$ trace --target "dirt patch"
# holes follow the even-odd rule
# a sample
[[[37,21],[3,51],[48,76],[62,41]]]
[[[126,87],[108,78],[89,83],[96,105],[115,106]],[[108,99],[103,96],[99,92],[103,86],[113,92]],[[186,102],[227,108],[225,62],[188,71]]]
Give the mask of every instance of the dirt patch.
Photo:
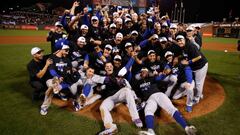
[[[174,100],[173,103],[176,106],[186,119],[190,119],[192,118],[201,116],[214,111],[223,104],[223,103],[225,99],[225,95],[223,87],[214,79],[210,77],[207,77],[205,82],[204,89],[204,98],[200,101],[201,102],[193,107],[193,112],[188,114],[185,110],[186,97],[178,100]],[[129,114],[127,107],[122,104],[121,104],[116,107],[115,107],[111,113],[113,117],[114,122],[119,122],[117,123],[126,122],[131,122],[131,118]],[[99,109],[100,103],[101,105],[101,101],[97,101],[97,102],[83,109],[78,112],[74,112],[77,115],[85,116],[92,119],[101,120]],[[156,116],[158,122],[168,123],[174,121],[165,111],[161,110],[160,115]],[[53,99],[53,103],[61,107],[61,108],[65,108],[70,111],[73,112],[73,106],[72,106],[71,102],[65,102],[58,99]]]
[[[46,36],[0,36],[0,45],[3,44],[33,44],[42,43],[46,43]]]
[[[214,43],[203,43],[203,47],[202,45],[203,50],[213,50],[222,51],[226,50],[230,52],[236,52],[237,51],[236,48],[236,44],[232,44],[220,43],[216,43],[212,42]]]

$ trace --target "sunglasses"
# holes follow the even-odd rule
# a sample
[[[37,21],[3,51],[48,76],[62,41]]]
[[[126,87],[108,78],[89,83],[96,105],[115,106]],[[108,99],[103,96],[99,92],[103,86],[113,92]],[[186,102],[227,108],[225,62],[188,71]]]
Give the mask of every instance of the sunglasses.
[[[191,32],[193,30],[188,30],[185,32]]]
[[[69,52],[69,49],[65,49],[64,48],[65,52]]]

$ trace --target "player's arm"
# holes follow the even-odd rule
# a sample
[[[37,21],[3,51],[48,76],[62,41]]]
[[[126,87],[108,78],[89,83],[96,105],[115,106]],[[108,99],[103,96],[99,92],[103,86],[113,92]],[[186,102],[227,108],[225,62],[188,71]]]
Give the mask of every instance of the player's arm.
[[[47,70],[50,64],[51,66],[52,62],[52,61],[49,57],[46,61],[46,63],[43,69],[39,71],[36,75],[36,77],[40,79],[41,78],[44,76],[47,71]]]
[[[190,67],[191,66],[186,66],[184,69],[185,74],[187,82],[190,84],[191,84],[193,79],[191,78],[193,78],[192,75],[192,71]]]

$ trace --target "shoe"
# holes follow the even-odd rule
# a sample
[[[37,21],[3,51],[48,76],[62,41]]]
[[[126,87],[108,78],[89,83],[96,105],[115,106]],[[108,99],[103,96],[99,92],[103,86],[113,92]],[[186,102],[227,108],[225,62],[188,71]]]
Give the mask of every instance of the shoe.
[[[156,135],[153,129],[148,129],[148,131],[140,131],[139,130],[138,135]]]
[[[98,134],[99,135],[112,135],[117,133],[118,131],[117,127],[114,123],[113,126],[110,128],[108,128]]]
[[[67,96],[62,93],[58,93],[59,98],[64,101],[67,101],[68,100]]]
[[[199,96],[194,97],[193,102],[193,104],[198,104],[199,103],[202,98],[203,100],[203,95]]]
[[[136,127],[141,128],[143,127],[143,123],[142,123],[141,119],[137,118],[139,119],[136,119],[133,121],[136,126]]]
[[[44,116],[47,115],[48,112],[47,109],[41,108],[40,110],[40,114]]]
[[[76,101],[73,101],[73,104],[75,111],[79,111],[81,108],[80,104]]]
[[[186,109],[187,112],[192,112],[192,106],[188,106],[187,104]]]
[[[187,126],[185,129],[186,134],[189,135],[196,135],[197,129],[193,126]]]
[[[80,95],[80,100],[81,106],[84,106],[86,102],[86,96],[83,94]]]

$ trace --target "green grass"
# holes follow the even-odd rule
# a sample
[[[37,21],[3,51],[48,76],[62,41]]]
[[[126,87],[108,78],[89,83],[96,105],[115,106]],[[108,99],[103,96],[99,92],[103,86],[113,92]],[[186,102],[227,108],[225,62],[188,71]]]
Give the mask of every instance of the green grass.
[[[39,109],[40,102],[31,103],[31,88],[28,84],[28,74],[26,70],[26,64],[31,60],[30,49],[36,45],[19,45],[0,45],[0,55],[1,53],[0,62],[1,60],[0,66],[1,68],[0,77],[0,129],[1,135],[39,135],[37,134],[52,135],[65,134],[67,135],[71,134],[75,135],[93,135],[103,129],[102,122],[88,119],[88,118],[77,116],[73,113],[71,113],[64,109],[55,106],[51,106],[48,116],[40,116]],[[216,111],[200,117],[192,119],[189,122],[196,126],[199,130],[198,135],[237,135],[240,130],[240,83],[240,58],[238,53],[227,53],[215,51],[203,51],[209,61],[209,69],[208,74],[218,80],[224,87],[226,94],[226,99],[223,105]],[[175,122],[170,124],[157,124],[156,129],[157,132],[162,135],[184,135],[184,131]],[[118,124],[119,132],[120,135],[131,135],[139,131],[131,124]],[[45,49],[45,53],[50,53],[50,45],[40,44],[39,47]],[[232,42],[230,38],[229,43]]]
[[[203,40],[203,42],[208,43],[217,43],[232,44],[236,44],[236,46],[239,39],[233,38],[222,38],[208,37],[204,37]]]
[[[47,36],[48,31],[44,30],[14,30],[4,29],[0,29],[0,36]]]

